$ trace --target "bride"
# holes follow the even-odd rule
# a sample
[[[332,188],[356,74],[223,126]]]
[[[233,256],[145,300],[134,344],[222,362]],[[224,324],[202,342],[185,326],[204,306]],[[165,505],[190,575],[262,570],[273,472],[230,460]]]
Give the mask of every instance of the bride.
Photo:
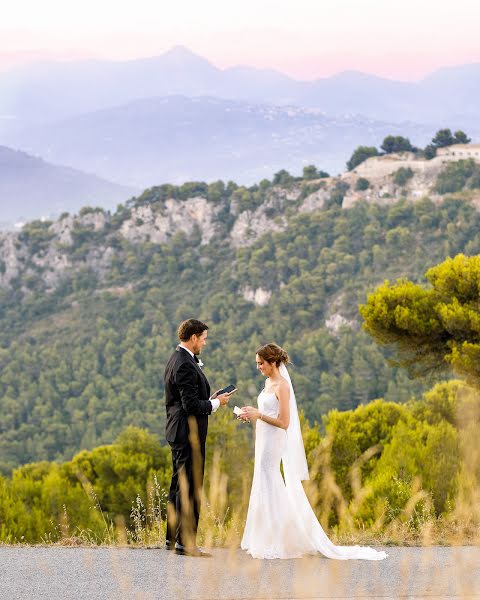
[[[388,557],[386,553],[369,547],[351,546],[335,546],[326,535],[316,517],[305,494],[301,481],[309,478],[308,470],[294,391],[286,366],[289,361],[287,353],[276,344],[270,343],[259,348],[256,353],[257,367],[266,378],[265,387],[258,396],[258,409],[251,406],[243,407],[239,419],[256,422],[256,432],[254,473],[247,517],[241,547],[254,558],[271,559],[299,558],[304,555],[320,552],[326,557],[343,560],[348,559],[380,560]],[[283,466],[284,479],[279,468],[281,461]]]

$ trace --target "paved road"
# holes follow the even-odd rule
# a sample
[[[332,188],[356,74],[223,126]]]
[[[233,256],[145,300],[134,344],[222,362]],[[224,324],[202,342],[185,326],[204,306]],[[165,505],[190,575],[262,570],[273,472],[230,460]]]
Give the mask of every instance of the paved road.
[[[370,599],[399,598],[480,598],[480,548],[469,547],[447,548],[388,548],[389,558],[382,562],[328,560],[319,556],[298,560],[255,561],[239,551],[215,550],[213,559],[198,559],[178,556],[161,549],[66,548],[62,547],[16,547],[0,546],[0,600],[29,600],[33,599],[66,600],[181,600],[232,600],[263,599],[366,598]]]

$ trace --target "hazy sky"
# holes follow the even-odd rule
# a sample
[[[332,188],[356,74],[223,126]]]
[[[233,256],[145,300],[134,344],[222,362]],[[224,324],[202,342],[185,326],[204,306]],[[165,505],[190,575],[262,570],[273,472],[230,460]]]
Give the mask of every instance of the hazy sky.
[[[342,70],[353,69],[399,79],[416,79],[441,66],[480,62],[480,0],[304,0],[134,0],[83,0],[75,3],[63,0],[14,0],[3,5],[0,20],[0,69],[39,57],[67,58],[96,57],[119,59],[158,55],[175,45],[184,45],[221,68],[241,64],[275,68],[298,78],[310,79],[329,75]]]

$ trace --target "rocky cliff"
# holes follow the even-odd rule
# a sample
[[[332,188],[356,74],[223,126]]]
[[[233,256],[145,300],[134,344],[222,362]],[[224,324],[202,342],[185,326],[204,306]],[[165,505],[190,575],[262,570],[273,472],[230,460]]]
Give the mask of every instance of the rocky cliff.
[[[221,194],[213,200],[206,194],[192,193],[190,197],[159,197],[154,188],[111,213],[98,209],[85,208],[77,215],[64,214],[55,222],[34,222],[26,224],[21,231],[0,233],[0,287],[20,286],[26,293],[36,283],[41,282],[43,288],[52,290],[69,270],[90,269],[101,279],[110,266],[115,255],[125,249],[125,245],[152,244],[167,244],[175,235],[198,236],[199,245],[222,243],[237,249],[249,246],[264,234],[281,231],[287,227],[290,218],[298,214],[309,214],[335,202],[346,209],[361,200],[374,203],[392,203],[403,198],[414,201],[426,196],[436,202],[441,202],[443,197],[434,190],[437,178],[447,164],[470,157],[480,165],[480,146],[471,145],[464,151],[454,146],[429,161],[420,159],[410,153],[370,158],[355,169],[340,176],[314,180],[288,179],[282,186],[263,182],[251,193],[245,188],[238,188],[230,195]],[[477,207],[480,207],[480,189],[474,189],[463,196]],[[265,303],[264,295],[256,299],[257,290],[245,289],[244,296]],[[410,175],[399,183],[397,175],[401,168]],[[360,179],[368,183],[359,186]]]

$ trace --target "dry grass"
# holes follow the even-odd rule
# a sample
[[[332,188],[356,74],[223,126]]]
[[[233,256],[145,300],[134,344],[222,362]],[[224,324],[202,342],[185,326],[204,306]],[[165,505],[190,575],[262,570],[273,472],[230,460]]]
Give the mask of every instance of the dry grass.
[[[459,477],[458,494],[449,512],[439,516],[435,515],[430,495],[424,491],[418,478],[412,481],[409,498],[400,514],[390,515],[387,510],[380,511],[375,522],[367,528],[359,516],[362,504],[370,489],[361,481],[361,466],[382,450],[379,446],[372,447],[356,460],[348,472],[353,496],[349,501],[343,495],[331,465],[331,440],[323,439],[310,468],[311,480],[305,483],[305,490],[320,522],[334,543],[341,545],[367,544],[372,545],[426,546],[435,545],[480,545],[480,437],[480,402],[462,403],[463,413],[459,417],[460,444],[463,457],[463,466]],[[167,503],[167,491],[161,489],[156,478],[149,484],[146,506],[139,495],[134,500],[130,517],[133,526],[127,527],[123,518],[112,519],[103,512],[92,486],[84,476],[80,481],[103,522],[103,531],[100,535],[88,530],[71,529],[66,508],[55,528],[55,533],[42,539],[42,544],[58,544],[64,546],[125,546],[141,548],[162,546],[165,542]],[[251,474],[244,478],[240,501],[234,506],[228,506],[228,477],[221,467],[220,453],[215,453],[212,462],[207,468],[206,486],[202,492],[202,510],[197,542],[207,548],[220,547],[235,549],[239,547],[246,516],[250,491]],[[337,515],[337,523],[334,528],[327,526],[333,512]],[[21,543],[21,540],[9,540],[10,543]]]

